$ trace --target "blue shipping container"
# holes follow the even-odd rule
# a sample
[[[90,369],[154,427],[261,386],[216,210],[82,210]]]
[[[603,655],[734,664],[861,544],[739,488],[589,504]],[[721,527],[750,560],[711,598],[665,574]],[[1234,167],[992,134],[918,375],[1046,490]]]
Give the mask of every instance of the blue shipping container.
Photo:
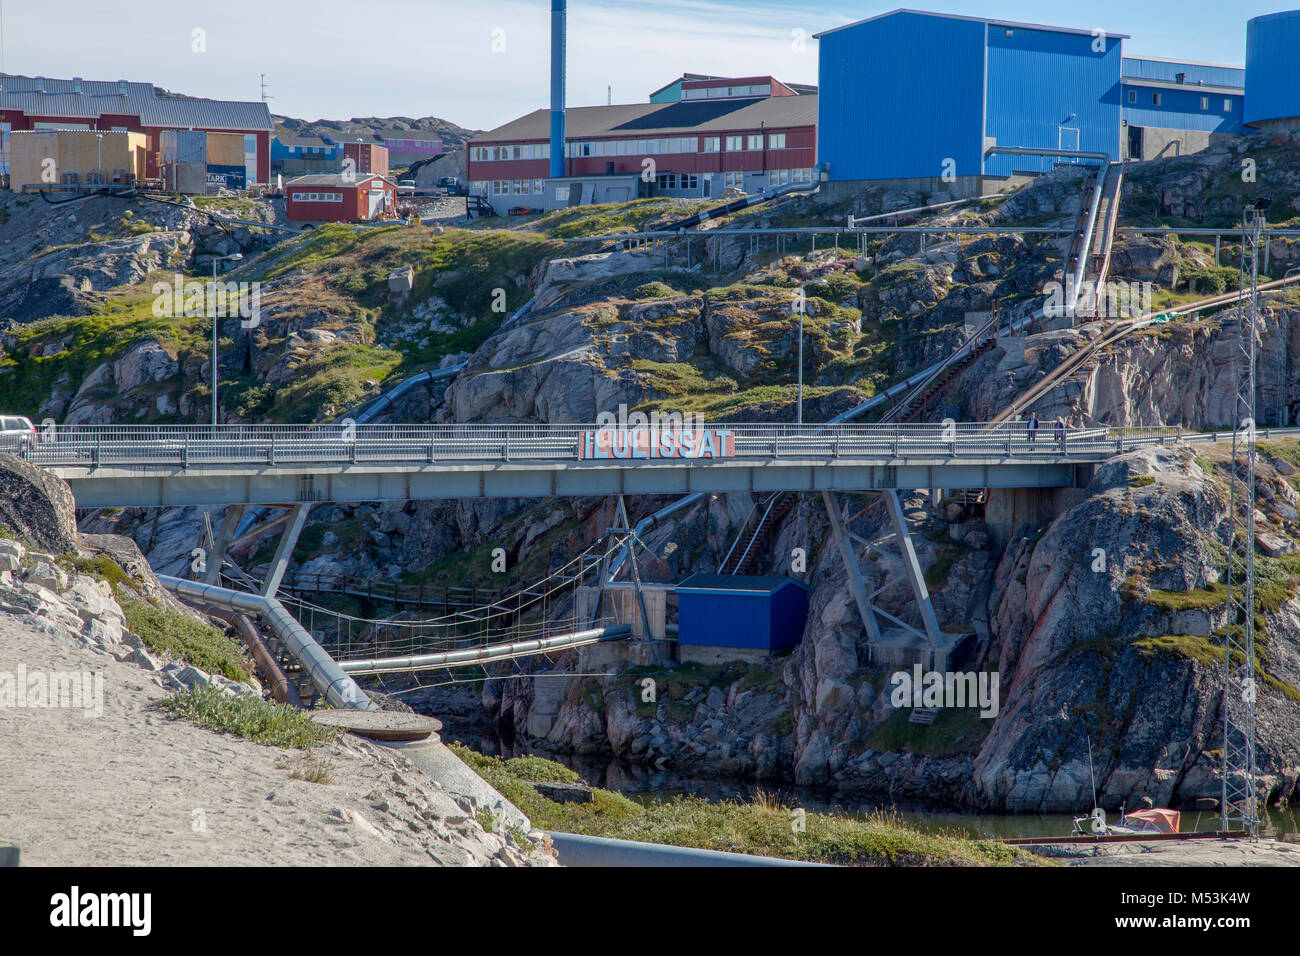
[[[807,617],[808,589],[801,583],[786,577],[694,574],[677,586],[679,613],[678,643],[682,645],[757,649],[769,651],[797,645],[801,641]]]

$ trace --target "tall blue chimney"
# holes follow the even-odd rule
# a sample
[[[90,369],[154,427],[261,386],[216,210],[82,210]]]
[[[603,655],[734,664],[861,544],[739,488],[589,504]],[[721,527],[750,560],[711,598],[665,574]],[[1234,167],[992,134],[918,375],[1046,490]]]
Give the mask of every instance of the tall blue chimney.
[[[550,126],[550,177],[555,178],[564,176],[566,171],[564,151],[565,135],[565,50],[566,0],[552,0],[551,45],[551,103]]]

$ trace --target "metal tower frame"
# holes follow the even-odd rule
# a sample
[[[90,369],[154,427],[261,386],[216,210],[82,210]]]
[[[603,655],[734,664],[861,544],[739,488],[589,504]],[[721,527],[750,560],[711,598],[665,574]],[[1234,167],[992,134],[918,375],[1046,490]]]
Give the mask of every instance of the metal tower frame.
[[[1255,546],[1255,370],[1256,358],[1255,335],[1259,312],[1259,254],[1265,218],[1262,208],[1252,207],[1244,210],[1242,225],[1242,252],[1237,310],[1238,330],[1234,359],[1234,411],[1231,466],[1229,470],[1229,512],[1230,538],[1227,550],[1227,584],[1223,700],[1223,762],[1221,816],[1222,830],[1243,830],[1252,840],[1259,837],[1258,795],[1256,789],[1255,703],[1256,697],[1254,632],[1255,594],[1254,550]]]

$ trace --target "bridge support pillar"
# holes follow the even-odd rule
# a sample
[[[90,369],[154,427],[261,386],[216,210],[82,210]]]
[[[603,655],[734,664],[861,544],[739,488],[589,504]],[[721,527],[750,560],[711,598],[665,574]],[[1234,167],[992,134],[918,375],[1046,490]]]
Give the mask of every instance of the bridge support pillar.
[[[224,512],[222,522],[212,546],[212,551],[207,557],[204,571],[198,580],[205,584],[213,584],[217,583],[224,560],[245,510],[245,505],[235,504],[227,507]]]
[[[899,554],[890,555],[849,531],[832,492],[821,492],[831,525],[832,533],[849,577],[849,584],[871,644],[886,654],[886,644],[878,617],[885,619],[907,634],[908,642],[922,641],[923,653],[930,666],[940,666],[949,648],[945,636],[939,629],[937,619],[910,535],[897,490],[880,491],[892,524]],[[882,589],[871,592],[866,591],[865,579],[855,551],[855,542],[894,561],[901,560],[902,568],[914,595],[923,628],[917,628],[873,605],[872,600]]]
[[[269,570],[263,585],[262,595],[269,597],[274,596],[278,590],[294,546],[304,525],[311,506],[308,502],[294,506],[280,539]]]

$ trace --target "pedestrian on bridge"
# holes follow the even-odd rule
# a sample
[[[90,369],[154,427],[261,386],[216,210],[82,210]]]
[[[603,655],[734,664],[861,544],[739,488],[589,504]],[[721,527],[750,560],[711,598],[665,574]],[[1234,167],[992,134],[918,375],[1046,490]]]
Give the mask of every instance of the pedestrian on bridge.
[[[1066,451],[1066,426],[1062,417],[1058,415],[1054,425],[1054,435],[1063,455]]]
[[[1036,413],[1031,413],[1027,426],[1027,439],[1031,444],[1035,442],[1039,423]]]

